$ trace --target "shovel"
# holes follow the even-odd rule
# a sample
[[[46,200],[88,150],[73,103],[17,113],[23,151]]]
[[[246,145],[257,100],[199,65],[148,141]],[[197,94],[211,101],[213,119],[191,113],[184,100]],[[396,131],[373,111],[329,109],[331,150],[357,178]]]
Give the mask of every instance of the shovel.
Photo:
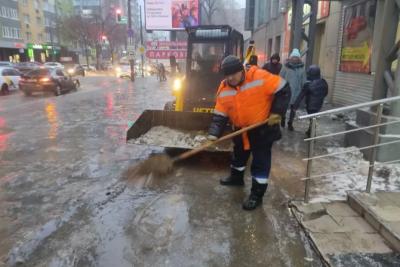
[[[152,156],[137,165],[131,170],[132,174],[147,175],[153,173],[159,176],[164,176],[172,171],[174,163],[186,159],[195,155],[207,149],[207,148],[215,146],[219,143],[237,136],[243,133],[263,125],[267,123],[268,119],[263,121],[243,128],[239,130],[226,135],[214,141],[206,143],[192,150],[183,153],[177,156],[172,158],[165,154],[160,154]],[[131,175],[128,176],[132,177]]]

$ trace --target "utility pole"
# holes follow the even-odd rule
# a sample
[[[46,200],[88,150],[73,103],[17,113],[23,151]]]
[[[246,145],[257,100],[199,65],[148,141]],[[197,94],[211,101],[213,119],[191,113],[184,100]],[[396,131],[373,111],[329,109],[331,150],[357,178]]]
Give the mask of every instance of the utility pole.
[[[143,37],[142,20],[142,12],[141,5],[139,5],[139,10],[140,14],[139,19],[140,17],[140,32],[141,44],[142,48],[144,46]],[[144,77],[144,56],[142,52],[141,57],[141,69],[142,77]]]
[[[133,36],[132,21],[131,2],[131,0],[128,0],[128,32],[129,44],[130,50],[133,46]],[[129,54],[133,51],[128,51],[131,75],[130,73],[132,83],[133,82],[135,78],[134,75],[135,75],[134,70],[134,60],[133,55]]]

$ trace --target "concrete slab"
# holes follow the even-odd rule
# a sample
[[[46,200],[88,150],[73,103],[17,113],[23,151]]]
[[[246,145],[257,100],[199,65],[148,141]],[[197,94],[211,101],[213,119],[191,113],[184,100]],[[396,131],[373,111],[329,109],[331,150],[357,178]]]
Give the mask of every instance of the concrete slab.
[[[313,220],[305,221],[303,223],[307,230],[313,233],[335,233],[344,232],[343,230],[342,232],[340,225],[339,225],[333,220],[331,216],[327,215],[325,215]]]
[[[390,253],[394,251],[386,244],[385,240],[382,236],[377,233],[369,233],[369,234],[358,232],[353,232],[350,234],[348,234],[348,237],[351,241],[353,245],[353,251],[356,251],[360,253]]]
[[[376,233],[376,230],[371,227],[363,218],[359,217],[334,217],[333,219],[338,223],[340,227],[339,232],[354,233],[365,233],[369,234]]]
[[[346,233],[311,233],[310,236],[314,242],[318,249],[322,255],[335,254],[348,253],[353,251],[353,244]]]
[[[325,212],[325,207],[320,203],[309,203],[307,204],[303,202],[299,201],[293,201],[292,204],[293,205],[297,208],[298,211],[305,215],[309,215],[309,214]]]
[[[400,252],[400,207],[397,202],[400,200],[400,192],[378,192],[370,194],[365,193],[351,192],[348,197],[349,201],[359,214],[363,216],[368,223],[381,235],[385,238],[388,243],[395,251]]]
[[[400,222],[400,207],[396,206],[387,205],[383,206],[378,205],[376,206],[372,206],[370,207],[371,209],[375,214],[378,217],[383,221],[390,222]]]
[[[354,210],[350,208],[348,204],[345,202],[335,202],[331,203],[324,203],[323,205],[325,208],[328,214],[332,216],[353,217],[359,216]]]

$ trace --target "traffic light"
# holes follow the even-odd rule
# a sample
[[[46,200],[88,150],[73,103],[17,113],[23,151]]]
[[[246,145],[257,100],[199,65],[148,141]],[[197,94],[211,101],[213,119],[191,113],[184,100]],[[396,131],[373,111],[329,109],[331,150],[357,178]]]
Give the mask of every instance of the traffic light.
[[[116,19],[117,23],[121,23],[122,17],[122,13],[121,9],[117,9],[116,12]]]

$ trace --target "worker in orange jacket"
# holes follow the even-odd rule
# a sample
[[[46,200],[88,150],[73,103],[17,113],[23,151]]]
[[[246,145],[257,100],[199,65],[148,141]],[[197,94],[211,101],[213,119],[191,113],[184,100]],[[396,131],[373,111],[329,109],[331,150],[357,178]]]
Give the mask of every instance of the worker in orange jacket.
[[[245,133],[233,139],[234,145],[233,156],[231,162],[231,173],[229,177],[220,180],[220,185],[233,186],[243,186],[245,169],[251,152],[253,158],[251,166],[252,183],[251,192],[248,198],[243,204],[243,210],[253,210],[262,203],[262,199],[267,188],[271,164],[271,150],[273,142],[281,138],[280,125],[281,119],[287,109],[291,94],[289,85],[283,78],[253,66],[246,70],[238,58],[232,55],[227,57],[222,61],[221,68],[225,76],[218,89],[215,110],[209,132],[209,139],[214,140],[221,136],[228,122],[234,126],[235,130],[261,122],[269,118],[268,123]]]

